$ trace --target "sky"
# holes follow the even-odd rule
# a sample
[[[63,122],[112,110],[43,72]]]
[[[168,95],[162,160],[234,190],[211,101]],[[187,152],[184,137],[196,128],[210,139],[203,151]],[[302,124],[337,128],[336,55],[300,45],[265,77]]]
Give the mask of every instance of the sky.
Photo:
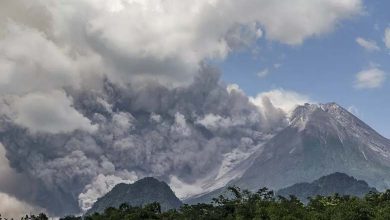
[[[157,176],[168,183],[180,198],[198,194],[225,184],[240,173],[230,173],[264,144],[268,139],[287,126],[290,113],[296,106],[307,102],[316,103],[336,102],[351,111],[386,137],[390,137],[389,63],[390,43],[389,2],[368,0],[160,0],[1,0],[0,5],[0,202],[0,212],[13,216],[44,209],[53,216],[84,211],[119,182],[129,183],[146,176]]]
[[[333,31],[326,34],[309,39],[300,45],[289,46],[273,41],[268,41],[261,37],[256,43],[256,52],[252,48],[231,54],[227,59],[218,63],[223,72],[223,79],[229,83],[236,83],[248,94],[254,96],[259,93],[275,89],[291,90],[307,96],[313,101],[322,103],[335,102],[350,110],[356,115],[384,136],[390,138],[389,119],[388,115],[390,111],[390,83],[388,79],[390,72],[390,48],[386,47],[385,39],[385,30],[390,26],[390,1],[365,1],[364,8],[361,14],[350,19],[338,22]],[[362,71],[372,70],[377,68],[384,77],[379,77],[378,82],[373,85],[367,85],[357,86],[357,74]],[[358,43],[359,39],[371,43],[365,47]]]

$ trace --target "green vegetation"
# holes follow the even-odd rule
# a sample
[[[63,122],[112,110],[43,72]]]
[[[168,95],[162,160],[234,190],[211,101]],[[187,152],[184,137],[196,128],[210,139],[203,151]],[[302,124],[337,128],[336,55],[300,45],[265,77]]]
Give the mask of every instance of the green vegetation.
[[[67,216],[60,220],[111,220],[156,219],[180,219],[187,220],[208,219],[212,220],[223,219],[228,219],[242,220],[246,219],[267,220],[355,220],[366,220],[370,219],[381,220],[386,220],[390,219],[390,189],[383,193],[375,192],[370,192],[362,198],[347,196],[341,196],[337,194],[328,197],[322,196],[318,196],[309,199],[309,202],[305,205],[300,200],[293,196],[286,198],[281,196],[275,197],[273,192],[265,188],[261,189],[254,194],[246,190],[241,190],[237,187],[229,187],[229,194],[220,196],[214,199],[212,204],[183,205],[180,209],[163,212],[159,203],[153,203],[140,207],[133,207],[123,203],[119,208],[108,208],[101,214],[97,213],[84,217]],[[48,218],[42,213],[41,215],[22,218],[22,220],[44,220]]]
[[[42,213],[36,216],[37,215],[26,215],[26,216],[21,218],[21,220],[49,220],[49,218],[45,215],[47,214]],[[2,218],[0,213],[0,220],[10,220],[6,218]],[[9,219],[12,220],[14,219]]]
[[[131,184],[127,184],[121,183],[115,186],[112,190],[102,197],[97,200],[93,205],[91,209],[89,209],[85,215],[90,215],[96,212],[100,213],[104,212],[105,209],[109,207],[119,208],[122,203],[125,203],[131,206],[136,207],[141,206],[155,202],[159,203],[162,211],[179,208],[183,203],[176,197],[174,193],[169,186],[164,182],[158,180],[152,177],[146,177]]]

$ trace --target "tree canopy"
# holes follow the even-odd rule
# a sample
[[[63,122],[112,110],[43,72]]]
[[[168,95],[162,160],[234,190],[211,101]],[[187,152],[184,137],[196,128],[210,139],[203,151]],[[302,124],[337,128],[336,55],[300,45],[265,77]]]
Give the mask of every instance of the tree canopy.
[[[221,195],[213,200],[212,204],[202,204],[190,205],[186,204],[178,209],[162,212],[161,207],[159,203],[153,203],[140,207],[133,207],[126,204],[122,204],[117,208],[109,207],[102,213],[95,213],[91,215],[82,217],[68,216],[59,220],[126,220],[152,219],[171,220],[175,219],[184,220],[195,220],[199,219],[212,220],[222,219],[231,220],[243,220],[247,219],[262,220],[368,220],[372,219],[377,220],[386,220],[390,219],[390,190],[383,192],[371,192],[361,198],[350,196],[341,196],[337,194],[330,196],[317,196],[313,198],[309,198],[309,202],[306,205],[294,196],[284,197],[274,195],[273,191],[263,188],[254,193],[247,190],[242,190],[237,187],[228,187],[229,195]],[[44,213],[37,216],[25,216],[21,220],[44,220],[48,219]]]

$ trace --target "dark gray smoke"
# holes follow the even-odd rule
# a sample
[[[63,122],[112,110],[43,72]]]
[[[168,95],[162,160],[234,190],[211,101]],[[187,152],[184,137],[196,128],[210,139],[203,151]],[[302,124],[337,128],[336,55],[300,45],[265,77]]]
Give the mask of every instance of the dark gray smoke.
[[[91,132],[76,130],[74,132],[53,134],[33,132],[14,123],[6,117],[2,117],[0,139],[7,151],[7,155],[12,167],[25,175],[36,187],[32,188],[26,199],[57,214],[79,212],[79,195],[92,180],[100,174],[117,176],[136,179],[145,176],[156,176],[169,181],[170,176],[175,176],[188,183],[204,178],[213,178],[213,174],[218,171],[223,159],[223,155],[230,152],[244,144],[255,146],[261,143],[267,134],[271,134],[283,125],[284,115],[281,111],[273,110],[272,117],[263,115],[256,106],[249,102],[248,97],[238,90],[229,90],[220,82],[218,71],[205,66],[190,86],[172,89],[153,83],[146,84],[141,88],[134,89],[131,85],[120,88],[105,80],[103,91],[95,91],[71,90],[66,93],[73,99],[75,109],[91,121],[97,129]]]

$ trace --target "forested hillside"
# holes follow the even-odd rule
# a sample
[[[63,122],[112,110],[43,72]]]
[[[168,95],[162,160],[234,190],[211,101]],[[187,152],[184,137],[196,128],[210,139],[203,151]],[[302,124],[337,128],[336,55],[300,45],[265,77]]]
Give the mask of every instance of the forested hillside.
[[[229,192],[234,196],[230,197],[222,195],[214,199],[213,204],[184,205],[180,208],[176,210],[171,210],[164,212],[161,211],[161,206],[157,203],[148,204],[143,207],[132,207],[126,204],[121,205],[119,208],[107,208],[103,214],[96,213],[90,216],[84,217],[85,220],[108,220],[163,219],[237,219],[253,219],[276,220],[286,219],[293,220],[359,220],[375,219],[376,220],[386,220],[390,219],[390,189],[383,193],[371,192],[362,198],[336,195],[326,197],[322,196],[318,196],[314,198],[310,198],[308,204],[304,205],[300,200],[293,196],[286,198],[280,196],[276,197],[273,192],[265,188],[261,189],[254,193],[234,187],[230,187]],[[23,219],[42,220],[48,219],[42,214],[39,216],[27,216]],[[60,220],[81,220],[83,217],[78,217],[68,216]]]

